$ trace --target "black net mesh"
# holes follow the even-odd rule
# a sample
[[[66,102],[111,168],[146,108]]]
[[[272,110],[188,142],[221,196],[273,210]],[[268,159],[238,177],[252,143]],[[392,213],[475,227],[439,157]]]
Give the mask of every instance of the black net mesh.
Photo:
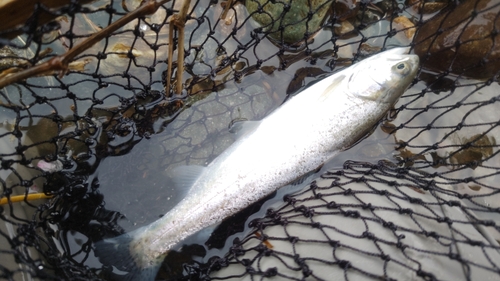
[[[0,2],[0,119],[1,194],[0,223],[0,279],[11,280],[120,280],[120,271],[110,265],[102,265],[94,253],[94,243],[149,224],[167,212],[184,196],[183,191],[174,189],[167,174],[176,165],[206,165],[235,141],[227,129],[232,120],[259,120],[310,83],[381,50],[405,45],[420,56],[422,66],[416,81],[370,135],[325,166],[316,180],[279,191],[220,224],[208,239],[203,232],[183,242],[183,247],[169,253],[158,274],[157,280],[449,280],[500,280],[500,204],[498,139],[500,121],[498,76],[500,68],[500,3],[493,0],[433,1],[367,0],[151,1],[129,0],[32,0]]]

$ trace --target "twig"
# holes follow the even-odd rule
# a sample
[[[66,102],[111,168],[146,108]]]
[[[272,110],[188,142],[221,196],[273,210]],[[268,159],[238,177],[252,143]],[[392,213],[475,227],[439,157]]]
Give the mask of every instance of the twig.
[[[224,11],[223,12],[220,17],[220,19],[225,20],[226,17],[229,9],[231,7],[233,0],[227,0],[225,3]]]
[[[181,94],[183,86],[182,80],[184,69],[184,29],[186,21],[186,17],[190,4],[190,0],[185,0],[182,4],[181,10],[179,12],[178,17],[174,21],[175,26],[179,29],[178,44],[178,48],[177,71],[177,75],[176,80],[177,78],[176,89],[176,94],[179,95]]]
[[[149,0],[135,10],[127,14],[100,31],[95,33],[91,36],[74,47],[64,54],[55,57],[45,62],[1,79],[0,80],[0,89],[6,86],[26,79],[34,76],[41,75],[47,72],[60,71],[60,76],[63,76],[66,72],[68,68],[68,64],[77,56],[95,44],[108,36],[131,21],[144,16],[155,13],[158,8],[171,0],[161,0],[159,1]]]
[[[165,94],[168,98],[170,91],[170,87],[172,74],[173,56],[173,48],[174,46],[173,41],[174,25],[170,23],[169,26],[169,36],[168,61],[167,72],[166,81]],[[175,16],[177,15],[172,15]]]

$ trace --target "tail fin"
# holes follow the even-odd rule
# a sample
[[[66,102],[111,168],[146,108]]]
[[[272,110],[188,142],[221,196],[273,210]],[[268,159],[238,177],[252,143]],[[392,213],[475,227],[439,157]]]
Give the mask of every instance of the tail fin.
[[[133,242],[135,237],[144,230],[141,228],[130,233],[126,233],[117,237],[102,240],[96,243],[94,251],[100,262],[104,265],[112,266],[116,268],[120,271],[127,274],[120,276],[120,280],[133,281],[154,281],[157,273],[164,259],[165,255],[155,258],[150,257],[146,255],[137,247],[131,247],[131,242]],[[149,258],[152,260],[147,260]]]

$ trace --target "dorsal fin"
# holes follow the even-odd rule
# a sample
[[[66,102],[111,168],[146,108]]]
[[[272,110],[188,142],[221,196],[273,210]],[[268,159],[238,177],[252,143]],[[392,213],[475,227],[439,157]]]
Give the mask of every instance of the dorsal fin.
[[[169,176],[170,176],[175,186],[176,190],[183,190],[187,193],[194,185],[196,181],[205,170],[207,168],[203,166],[190,165],[192,166],[179,166],[174,168],[169,172]]]
[[[229,126],[229,131],[234,134],[235,134],[237,139],[253,131],[260,125],[261,121],[247,121],[233,120]]]

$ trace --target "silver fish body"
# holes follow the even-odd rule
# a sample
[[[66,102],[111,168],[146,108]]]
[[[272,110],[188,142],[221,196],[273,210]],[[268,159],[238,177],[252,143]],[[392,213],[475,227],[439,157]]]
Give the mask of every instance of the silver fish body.
[[[183,172],[180,167],[181,182],[189,183],[189,175],[198,174],[187,197],[163,217],[151,224],[122,237],[104,240],[96,245],[96,250],[102,261],[122,259],[122,263],[130,267],[128,280],[153,280],[158,267],[169,250],[175,245],[187,237],[204,228],[218,223],[278,189],[318,168],[339,152],[351,146],[374,126],[398,99],[415,78],[419,63],[418,56],[405,54],[406,48],[396,48],[370,57],[340,72],[325,78],[298,94],[261,121],[248,125],[244,125],[242,136],[231,146],[206,167],[185,167]],[[129,252],[130,259],[112,252],[119,248]],[[105,250],[104,244],[112,245],[111,250]]]

